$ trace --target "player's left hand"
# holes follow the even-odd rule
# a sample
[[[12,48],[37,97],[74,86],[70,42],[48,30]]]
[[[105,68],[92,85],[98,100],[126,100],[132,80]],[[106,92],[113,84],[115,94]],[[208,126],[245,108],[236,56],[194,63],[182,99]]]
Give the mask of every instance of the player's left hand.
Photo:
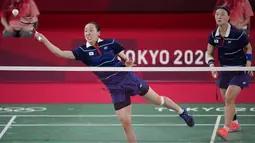
[[[129,59],[125,61],[125,65],[126,67],[130,67],[137,66],[132,59]]]
[[[248,61],[247,60],[246,67],[251,67],[251,63],[252,62]],[[250,76],[254,76],[254,75],[253,71],[247,71],[247,72]]]

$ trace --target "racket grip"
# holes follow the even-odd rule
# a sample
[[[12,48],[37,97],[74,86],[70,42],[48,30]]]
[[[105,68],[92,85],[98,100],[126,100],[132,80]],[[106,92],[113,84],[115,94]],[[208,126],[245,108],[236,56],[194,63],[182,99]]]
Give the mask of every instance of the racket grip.
[[[42,39],[43,38],[39,36],[38,35],[37,40],[41,41]],[[36,34],[39,32],[35,31],[35,35]]]
[[[216,80],[217,77],[217,74],[215,74],[217,73],[213,74],[213,76]]]
[[[40,42],[42,39],[40,36],[36,38],[39,40]]]

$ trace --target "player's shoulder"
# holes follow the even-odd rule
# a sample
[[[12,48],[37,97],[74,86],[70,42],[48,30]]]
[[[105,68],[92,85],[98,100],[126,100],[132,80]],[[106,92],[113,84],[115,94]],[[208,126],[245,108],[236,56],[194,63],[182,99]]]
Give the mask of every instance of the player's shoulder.
[[[103,45],[114,45],[119,44],[117,40],[112,38],[107,38],[109,39],[104,39],[98,44]]]
[[[214,38],[215,38],[216,33],[217,29],[216,29],[212,31],[211,31],[209,35],[209,37]]]
[[[231,26],[230,36],[229,37],[233,39],[238,39],[246,34],[244,30],[241,30],[233,26]]]
[[[100,43],[107,44],[113,43],[117,40],[110,38],[106,38],[108,39],[102,39],[104,40],[100,41]]]
[[[82,49],[86,49],[86,47],[87,49],[86,44],[84,44],[84,43],[79,45],[75,48],[79,49],[77,48]]]
[[[85,51],[89,49],[86,47],[86,44],[80,44],[76,46],[75,46],[73,50],[72,48],[72,51],[85,52],[87,52]]]

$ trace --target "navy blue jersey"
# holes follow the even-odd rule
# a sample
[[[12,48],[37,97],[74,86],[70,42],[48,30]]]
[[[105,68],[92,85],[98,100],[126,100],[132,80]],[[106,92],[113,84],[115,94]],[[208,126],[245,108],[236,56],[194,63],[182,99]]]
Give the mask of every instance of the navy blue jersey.
[[[114,39],[107,39],[103,40],[99,39],[98,42],[98,47],[94,47],[87,43],[78,47],[72,51],[76,59],[82,62],[86,65],[90,67],[124,67],[124,64],[117,58],[117,54],[124,50],[124,48]],[[117,75],[119,73],[117,72],[93,72],[100,78],[98,79],[104,80]]]
[[[246,55],[244,51],[244,49],[249,43],[248,37],[244,31],[240,30],[229,24],[228,28],[224,37],[221,36],[218,27],[216,30],[212,31],[208,39],[208,43],[216,48],[218,48],[218,55],[221,67],[222,66],[245,66],[246,64]]]

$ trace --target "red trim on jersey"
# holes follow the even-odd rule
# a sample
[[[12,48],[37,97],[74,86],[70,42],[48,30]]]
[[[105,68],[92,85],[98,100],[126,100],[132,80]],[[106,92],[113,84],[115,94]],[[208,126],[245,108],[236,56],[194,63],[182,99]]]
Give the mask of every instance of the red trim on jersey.
[[[100,46],[99,48],[98,43],[96,43],[95,47],[97,51],[98,51],[101,56],[102,54],[100,50]]]
[[[224,47],[224,44],[225,38],[221,36],[222,40],[222,47]]]

